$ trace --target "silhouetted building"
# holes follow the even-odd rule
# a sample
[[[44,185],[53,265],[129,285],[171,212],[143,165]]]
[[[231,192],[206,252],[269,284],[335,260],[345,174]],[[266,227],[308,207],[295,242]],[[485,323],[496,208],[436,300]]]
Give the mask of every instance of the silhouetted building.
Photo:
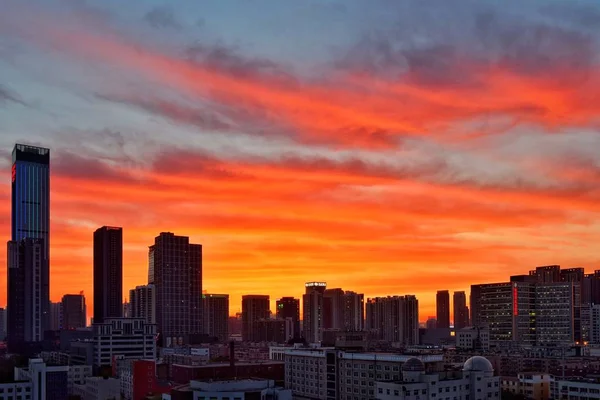
[[[49,327],[48,329],[52,331],[57,331],[62,329],[62,302],[52,302],[51,301],[49,311],[50,309]]]
[[[429,316],[426,322],[426,329],[428,330],[432,330],[437,328],[437,321],[435,317],[436,316]]]
[[[107,318],[121,318],[123,315],[123,302],[122,295],[123,287],[122,283],[123,263],[123,230],[119,227],[111,227],[105,226],[94,231],[94,261],[93,259],[94,280],[93,284],[94,288],[94,323],[101,323]]]
[[[468,326],[469,324],[469,311],[466,302],[466,295],[464,291],[457,291],[459,292],[454,292],[453,296],[454,318],[454,327],[457,331]]]
[[[182,236],[177,236],[172,233],[161,233],[155,240],[155,244],[149,248],[149,270],[153,276],[151,281],[154,285],[156,290],[156,319],[158,331],[163,336],[163,346],[168,347],[182,345],[189,335],[203,334],[202,301],[202,246],[198,244],[191,244],[188,237]]]
[[[344,331],[362,331],[364,328],[364,321],[365,317],[364,312],[364,294],[360,294],[352,291],[346,291],[344,294]]]
[[[156,324],[156,292],[155,287],[152,283],[148,285],[142,285],[130,290],[129,315],[126,317],[135,318],[143,318],[147,324]]]
[[[20,144],[16,144],[12,153],[12,168],[11,179],[12,185],[11,214],[11,241],[20,242],[24,239],[35,239],[42,248],[39,263],[39,273],[36,277],[36,287],[35,291],[40,290],[39,299],[35,298],[36,306],[40,306],[39,311],[41,322],[41,331],[47,330],[49,325],[50,289],[49,251],[50,242],[50,149]],[[9,276],[8,286],[12,286]],[[10,300],[7,307],[10,308]]]
[[[242,340],[249,342],[259,342],[261,338],[258,330],[257,321],[270,318],[270,299],[268,295],[246,295],[242,297]]]
[[[392,342],[400,343],[406,345],[415,345],[419,344],[419,326],[418,301],[414,295],[407,295],[405,296],[392,296],[367,299],[366,308],[366,330],[374,334],[377,339]]]
[[[344,327],[344,309],[345,305],[344,298],[344,291],[340,288],[335,288],[331,289],[326,289],[323,294],[323,329],[329,329],[342,330]]]
[[[6,309],[4,308],[0,308],[0,341],[4,341],[6,337],[6,324],[7,320]]]
[[[450,296],[448,290],[442,290],[437,292],[436,299],[436,307],[437,311],[436,316],[437,324],[437,328],[450,328]]]
[[[256,335],[255,336],[256,342],[286,343],[292,336],[293,322],[291,318],[284,319],[262,319],[254,323]]]
[[[326,282],[309,282],[305,284],[305,293],[303,296],[303,338],[309,343],[320,343],[323,339],[324,302],[324,293],[326,289]]]
[[[66,329],[71,330],[86,327],[87,323],[86,318],[86,306],[84,294],[68,294],[63,296],[62,301],[62,329]]]
[[[205,333],[210,336],[218,338],[219,341],[224,343],[228,341],[229,337],[229,324],[228,320],[229,316],[229,294],[203,294],[204,322]]]
[[[43,239],[22,239],[21,241],[8,241],[8,293],[7,344],[10,352],[23,352],[25,344],[34,343],[41,343],[44,337],[43,304],[45,300],[42,280],[43,270],[45,266]]]
[[[300,337],[300,300],[292,297],[284,297],[276,301],[276,317],[280,319],[292,318],[293,328],[292,337]]]

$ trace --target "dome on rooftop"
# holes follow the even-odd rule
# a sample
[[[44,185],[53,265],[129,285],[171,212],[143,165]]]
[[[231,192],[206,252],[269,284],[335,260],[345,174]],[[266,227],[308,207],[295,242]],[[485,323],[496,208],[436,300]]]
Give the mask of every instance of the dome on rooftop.
[[[487,358],[480,356],[475,356],[468,359],[464,364],[463,371],[482,372],[489,372],[493,373],[494,369],[491,363]]]
[[[425,371],[425,366],[421,360],[417,358],[409,358],[402,366],[402,371],[413,372],[421,372]]]

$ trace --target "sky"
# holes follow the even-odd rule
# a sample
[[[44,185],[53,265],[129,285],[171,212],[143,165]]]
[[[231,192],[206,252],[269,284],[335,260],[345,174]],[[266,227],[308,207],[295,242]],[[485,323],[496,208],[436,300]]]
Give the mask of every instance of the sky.
[[[10,153],[15,142],[51,147],[51,300],[58,301],[63,294],[85,292],[89,316],[92,309],[92,233],[103,224],[124,227],[124,291],[147,282],[147,250],[160,232],[174,232],[204,246],[203,288],[210,293],[230,293],[230,313],[241,311],[241,294],[269,294],[272,302],[283,296],[301,296],[306,281],[325,281],[330,286],[365,293],[366,297],[413,294],[419,298],[421,321],[434,314],[436,290],[468,290],[471,284],[502,281],[544,264],[600,269],[600,162],[597,154],[600,147],[600,5],[597,1],[387,0],[307,0],[300,2],[269,0],[172,1],[70,0],[3,0],[0,14],[0,238],[10,239]],[[0,278],[6,280],[6,262],[0,262]],[[6,303],[5,285],[0,292],[0,304]],[[0,260],[6,260],[6,248],[0,245]]]

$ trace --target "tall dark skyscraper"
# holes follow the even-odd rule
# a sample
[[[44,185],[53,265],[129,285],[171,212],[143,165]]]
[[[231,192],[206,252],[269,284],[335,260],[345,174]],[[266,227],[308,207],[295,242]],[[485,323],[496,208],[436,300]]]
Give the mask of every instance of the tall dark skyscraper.
[[[94,231],[94,280],[93,284],[94,288],[94,323],[102,323],[105,319],[122,317],[123,309],[122,292],[123,288],[122,281],[123,259],[123,230],[119,227],[111,227],[105,226]]]
[[[62,297],[62,329],[69,330],[85,327],[87,325],[86,316],[86,305],[84,296],[82,292],[81,294],[67,294]]]
[[[454,292],[453,296],[454,318],[454,326],[456,330],[463,329],[469,325],[469,310],[467,306],[466,299],[466,293],[463,291],[457,291],[459,292]]]
[[[50,237],[50,149],[20,144],[16,144],[12,153],[12,167],[11,180],[12,184],[11,215],[11,241],[18,242],[24,239],[37,239],[36,243],[41,244],[43,249],[41,257],[42,261],[39,279],[41,290],[39,306],[42,332],[48,328],[49,323],[50,289],[49,253]],[[9,287],[12,284],[8,280]],[[8,322],[9,328],[12,323]]]
[[[300,326],[299,322],[300,320],[300,300],[292,297],[284,297],[276,301],[276,318],[281,319],[291,318],[293,325],[293,337],[301,337]]]
[[[450,296],[448,290],[442,290],[437,292],[436,298],[437,320],[437,328],[450,328]]]
[[[324,293],[326,289],[326,282],[307,282],[305,285],[305,293],[303,296],[303,338],[309,343],[320,343],[323,339],[324,317]]]
[[[229,340],[229,295],[225,294],[203,294],[203,303],[204,333],[212,337],[216,337],[220,342],[225,343]]]
[[[162,232],[155,240],[155,244],[149,248],[149,274],[156,291],[156,317],[157,329],[163,339],[163,346],[171,347],[187,343],[189,335],[203,334],[202,283],[202,244],[191,244],[188,237]]]
[[[260,341],[261,336],[258,322],[261,320],[269,319],[270,315],[270,297],[267,295],[246,295],[242,297],[242,341],[255,342]]]

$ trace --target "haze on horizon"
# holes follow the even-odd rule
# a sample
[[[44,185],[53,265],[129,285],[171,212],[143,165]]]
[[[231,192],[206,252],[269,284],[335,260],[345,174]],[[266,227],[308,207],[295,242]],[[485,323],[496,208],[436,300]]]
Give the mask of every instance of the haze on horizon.
[[[16,141],[52,148],[51,300],[84,290],[89,311],[92,307],[92,233],[103,224],[124,227],[124,290],[146,283],[148,247],[161,231],[174,232],[204,246],[203,287],[210,293],[229,293],[232,314],[241,308],[241,294],[270,294],[272,302],[285,295],[301,296],[306,281],[319,281],[372,296],[415,294],[419,299],[421,321],[434,314],[436,290],[469,290],[470,284],[502,281],[546,263],[600,270],[600,160],[600,67],[600,3],[591,0],[508,2],[464,0],[456,2],[414,0],[366,2],[358,0],[283,2],[273,0],[198,2],[192,0],[123,2],[116,0],[4,0],[0,17],[0,183],[0,238],[10,239],[10,152]],[[6,277],[6,262],[0,262],[0,276]],[[0,246],[0,260],[6,260],[6,246]],[[1,290],[0,304],[6,304],[6,290]]]

